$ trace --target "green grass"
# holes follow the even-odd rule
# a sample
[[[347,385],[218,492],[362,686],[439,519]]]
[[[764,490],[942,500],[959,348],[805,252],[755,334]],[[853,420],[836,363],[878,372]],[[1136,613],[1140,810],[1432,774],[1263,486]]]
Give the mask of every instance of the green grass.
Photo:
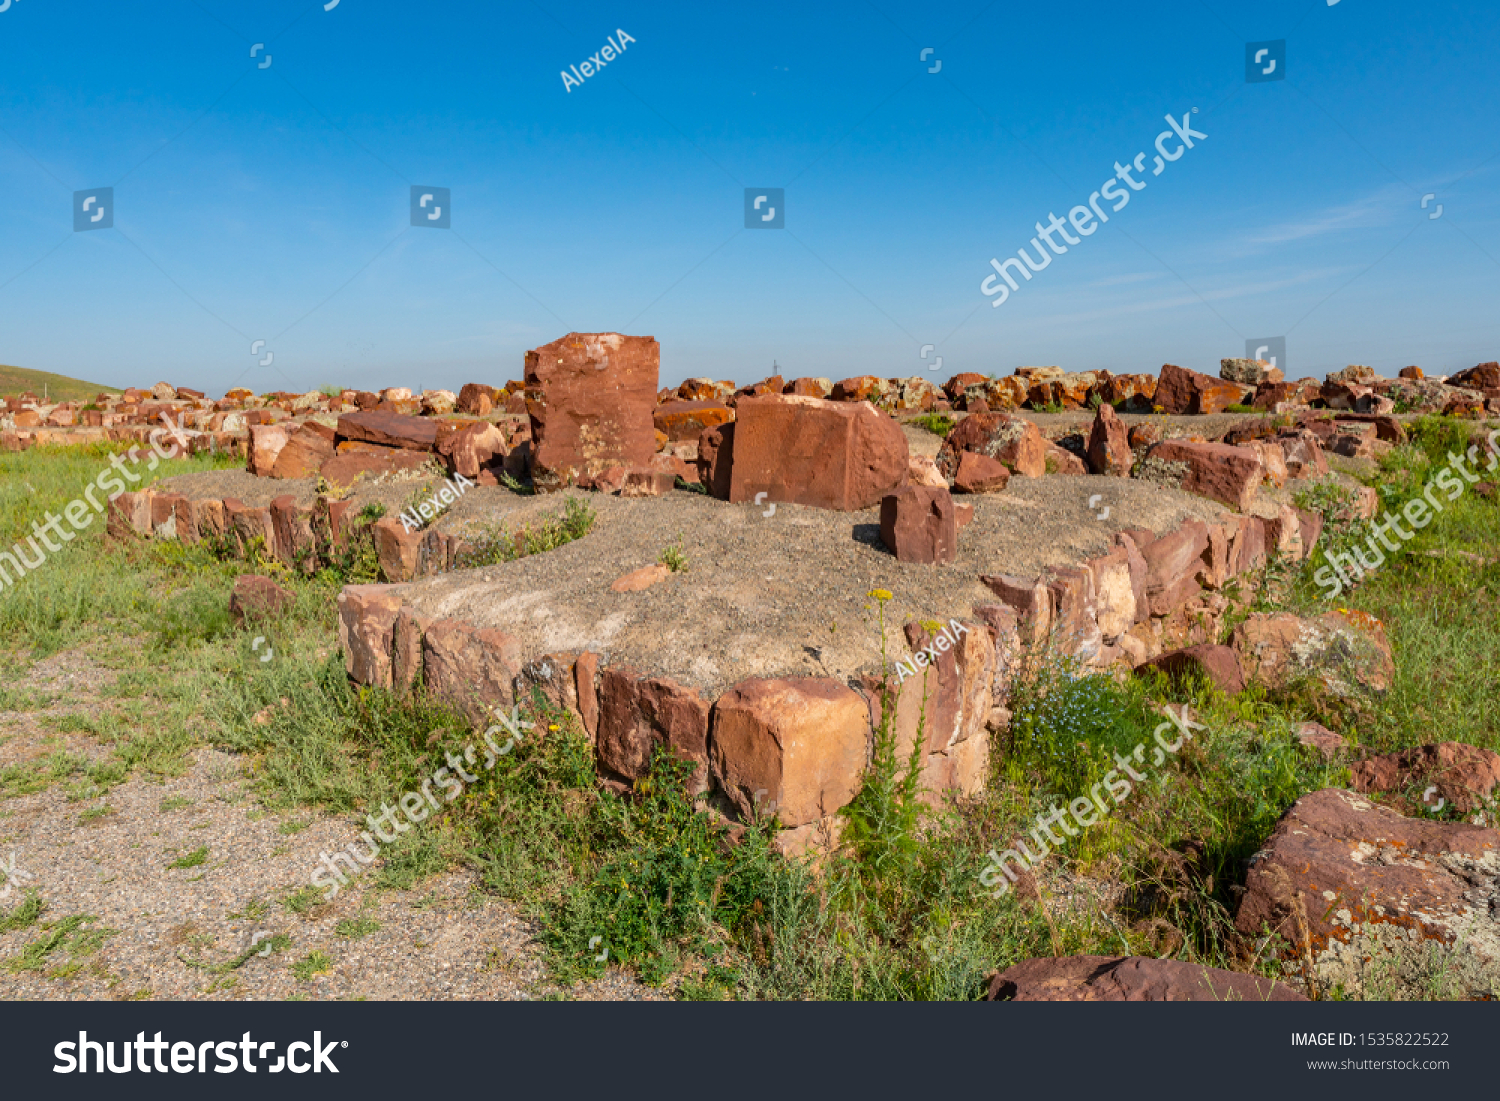
[[[29,928],[37,922],[47,905],[36,891],[29,891],[20,902],[8,909],[0,910],[0,935]]]
[[[290,969],[293,975],[301,981],[307,982],[320,975],[331,974],[334,963],[333,959],[320,950],[315,950],[304,958],[292,964]]]
[[[302,916],[306,916],[323,903],[323,892],[318,888],[310,886],[303,886],[282,899],[282,905],[287,911]]]
[[[209,849],[205,846],[201,846],[165,865],[170,869],[186,869],[200,866],[207,862]]]
[[[552,550],[585,536],[591,531],[598,514],[582,497],[570,496],[565,499],[563,512],[545,519],[534,529],[529,523],[516,533],[497,525],[465,533],[466,547],[459,557],[457,568],[478,568]]]
[[[63,375],[12,366],[0,365],[0,396],[15,396],[27,390],[42,398],[52,402],[71,401],[91,401],[101,393],[118,394],[123,392],[115,388],[68,377]]]
[[[935,435],[945,438],[951,433],[956,426],[957,421],[946,413],[926,413],[911,419],[911,423]]]
[[[349,939],[357,939],[371,934],[379,930],[381,926],[379,922],[362,916],[357,918],[343,919],[335,923],[335,932],[338,936]]]
[[[665,565],[673,572],[686,572],[689,568],[689,561],[683,551],[683,535],[679,533],[677,540],[662,551],[658,559],[659,563]]]
[[[63,952],[69,957],[68,961],[48,973],[48,977],[65,978],[77,973],[84,965],[84,958],[96,953],[106,939],[117,934],[118,930],[105,927],[92,928],[99,919],[93,915],[76,914],[54,923],[42,925],[43,935],[23,946],[21,952],[0,964],[6,970],[17,972],[46,971],[56,952]]]

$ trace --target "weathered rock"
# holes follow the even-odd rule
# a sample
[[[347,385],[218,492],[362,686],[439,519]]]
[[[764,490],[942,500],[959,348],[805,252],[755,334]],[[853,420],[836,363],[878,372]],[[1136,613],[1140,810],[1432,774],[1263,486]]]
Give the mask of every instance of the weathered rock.
[[[939,488],[948,488],[948,484],[931,457],[920,455],[910,455],[908,461],[908,482],[912,485]]]
[[[375,522],[371,527],[371,534],[382,574],[391,582],[402,582],[438,573],[447,568],[448,549],[445,540],[432,528],[410,528],[398,518],[386,517]]]
[[[1236,651],[1229,646],[1202,644],[1195,646],[1177,649],[1165,653],[1137,668],[1137,673],[1143,668],[1158,669],[1170,676],[1178,676],[1187,673],[1200,673],[1227,695],[1237,695],[1245,689],[1245,682]]]
[[[725,693],[714,706],[709,749],[713,776],[744,818],[760,809],[760,813],[774,813],[783,825],[796,828],[832,814],[851,801],[859,789],[867,758],[870,735],[869,710],[864,700],[852,690],[828,678],[748,679]]]
[[[888,385],[885,380],[875,376],[859,376],[838,381],[834,383],[829,396],[831,400],[838,402],[877,402],[886,392]]]
[[[514,682],[523,669],[519,642],[512,636],[498,630],[480,630],[463,621],[444,619],[432,623],[425,632],[422,643],[422,665],[427,689],[435,696],[452,704],[477,724],[486,721],[493,708],[507,708],[514,703]]]
[[[620,496],[629,498],[658,497],[670,494],[674,488],[677,475],[674,471],[649,466],[626,468],[619,492]]]
[[[714,401],[723,402],[733,394],[735,389],[733,384],[700,377],[686,380],[677,388],[676,397],[685,401]]]
[[[1029,477],[1042,477],[1047,473],[1047,443],[1034,423],[1002,412],[969,415],[946,437],[937,457],[938,466],[945,478],[954,479],[962,452],[975,452],[1001,462],[1013,473]]]
[[[1341,988],[1345,996],[1379,999],[1492,998],[1500,988],[1500,927],[1493,906],[1500,889],[1500,833],[1468,824],[1406,818],[1348,791],[1325,789],[1300,798],[1283,817],[1270,838],[1253,859],[1235,923],[1242,935],[1281,934],[1281,963],[1292,974],[1327,993]]]
[[[1088,468],[1084,460],[1073,451],[1050,441],[1046,445],[1045,465],[1048,473],[1069,476],[1087,476]]]
[[[669,401],[656,406],[653,416],[655,428],[673,441],[698,440],[704,429],[714,427],[734,419],[735,411],[718,401]]]
[[[972,383],[965,387],[962,397],[962,408],[971,412],[979,412],[982,405],[984,412],[999,412],[1020,409],[1027,400],[1028,385],[1025,379],[1012,376],[1005,378]]]
[[[1318,435],[1305,429],[1282,432],[1278,439],[1290,478],[1314,478],[1326,475],[1330,470]]]
[[[650,678],[630,668],[604,669],[599,678],[599,719],[597,743],[600,760],[615,773],[632,781],[648,776],[652,752],[657,745],[665,746],[681,757],[697,765],[690,782],[690,793],[707,791],[709,706],[696,691],[663,678]]]
[[[730,499],[732,488],[733,442],[736,425],[732,422],[715,428],[706,429],[699,437],[696,464],[698,472],[698,482],[704,486],[709,495],[722,500]]]
[[[1090,471],[1096,475],[1129,476],[1134,462],[1127,428],[1109,404],[1101,404],[1098,410],[1089,435],[1087,449]]]
[[[1408,437],[1403,425],[1393,416],[1351,412],[1338,413],[1334,418],[1335,424],[1368,424],[1373,426],[1375,437],[1381,441],[1393,443],[1404,443]]]
[[[315,476],[323,465],[334,457],[334,429],[311,420],[300,426],[279,451],[270,471],[271,478],[292,479]]]
[[[654,564],[629,572],[618,579],[610,586],[613,592],[634,592],[641,591],[669,577],[672,571],[665,564]]]
[[[1220,378],[1243,385],[1258,386],[1268,383],[1275,384],[1283,381],[1284,373],[1278,368],[1272,367],[1268,361],[1242,358],[1226,358],[1221,360]]]
[[[1264,482],[1274,488],[1282,488],[1290,477],[1290,472],[1286,462],[1284,450],[1279,442],[1267,440],[1256,440],[1247,445],[1260,459],[1264,473]]]
[[[1402,379],[1421,380],[1425,378],[1425,374],[1420,366],[1412,366],[1402,367],[1398,373],[1398,377]]]
[[[497,395],[495,388],[484,384],[468,383],[461,388],[455,407],[458,412],[479,417],[487,416],[493,410]]]
[[[386,448],[368,445],[366,449],[339,452],[325,462],[319,472],[331,487],[344,488],[351,486],[362,476],[375,477],[401,471],[418,469],[430,462],[430,454],[397,448]]]
[[[1181,961],[1143,957],[1110,957],[1083,955],[1025,960],[992,976],[986,1001],[1081,1001],[1128,1002],[1177,1001],[1229,1002],[1308,1001],[1306,997],[1290,987],[1262,976],[1213,968]]]
[[[1234,629],[1232,642],[1249,681],[1279,689],[1310,677],[1334,695],[1349,696],[1362,689],[1377,694],[1386,692],[1394,678],[1394,665],[1383,624],[1367,613],[1333,611],[1309,620],[1288,614],[1253,614]]]
[[[951,495],[946,488],[908,486],[882,499],[880,524],[881,540],[899,561],[933,564],[947,564],[956,560],[957,550],[956,518]]]
[[[896,721],[898,758],[905,761],[924,717],[925,753],[951,753],[955,746],[970,739],[984,739],[986,721],[991,709],[997,657],[994,639],[988,627],[956,619],[945,625],[911,622],[904,626],[904,634],[912,653],[904,670],[899,670],[892,686],[899,697]],[[882,705],[877,693],[871,693],[871,726],[880,722]],[[946,782],[933,788],[937,792],[954,784]],[[930,660],[933,653],[937,655],[936,665]]]
[[[1241,389],[1238,384],[1169,364],[1162,366],[1153,401],[1165,413],[1174,415],[1187,414],[1211,414],[1221,412],[1230,405],[1238,403],[1241,398]]]
[[[1500,782],[1500,754],[1461,742],[1445,741],[1367,759],[1350,765],[1352,785],[1359,793],[1403,794],[1418,789],[1422,792],[1412,801],[1420,803],[1425,799],[1427,810],[1436,807],[1440,798],[1463,814],[1478,808]],[[1426,790],[1430,787],[1436,788],[1429,798]]]
[[[798,396],[806,396],[824,399],[829,398],[833,388],[832,380],[821,378],[797,378],[786,384],[783,393]]]
[[[1325,382],[1341,384],[1352,384],[1366,386],[1374,382],[1377,376],[1373,368],[1359,365],[1351,365],[1341,370],[1328,374],[1325,378]]]
[[[248,443],[247,470],[258,477],[270,477],[277,458],[289,441],[289,435],[285,429],[270,425],[255,425],[250,427]]]
[[[294,496],[282,495],[272,500],[268,506],[274,537],[274,553],[279,560],[298,571],[309,575],[315,572],[319,563],[318,542],[313,526],[314,507],[297,505]]]
[[[1265,475],[1264,467],[1255,451],[1223,444],[1202,443],[1179,440],[1167,440],[1153,446],[1146,455],[1146,463],[1152,480],[1172,481],[1182,491],[1207,497],[1243,511],[1248,509]]]
[[[1175,531],[1151,541],[1139,549],[1146,565],[1145,590],[1152,615],[1164,615],[1183,605],[1201,590],[1198,579],[1204,553],[1210,549],[1209,527],[1200,521],[1189,521]]]
[[[1128,431],[1128,440],[1129,446],[1133,452],[1147,449],[1151,446],[1162,441],[1165,437],[1163,431],[1159,425],[1146,422],[1131,425]]]
[[[881,408],[894,413],[926,411],[932,409],[937,402],[943,399],[943,392],[933,383],[922,377],[914,376],[909,378],[889,380],[889,387],[879,404]]]
[[[868,508],[906,482],[910,451],[904,434],[894,421],[863,402],[843,403],[804,397],[743,397],[738,401],[732,433],[729,425],[705,431],[699,442],[699,468],[703,471],[705,449],[711,452],[703,484],[715,495],[725,479],[719,467],[728,461],[728,500],[737,503],[752,501],[785,502],[844,511]]]
[[[1357,410],[1363,402],[1367,402],[1374,392],[1367,387],[1354,383],[1330,380],[1320,388],[1320,398],[1327,408],[1337,410]]]
[[[1045,642],[1052,628],[1052,601],[1050,592],[1044,581],[1005,575],[982,575],[979,580],[994,593],[1015,614],[1022,643],[1028,646],[1036,646]]]
[[[373,409],[340,416],[337,426],[337,435],[340,440],[352,440],[417,451],[434,451],[439,423],[434,420]]]
[[[434,440],[434,451],[446,460],[450,471],[470,479],[477,479],[489,468],[502,465],[508,450],[506,434],[496,426],[484,421],[461,422],[445,421],[439,424]]]
[[[1113,644],[1136,623],[1140,603],[1136,579],[1129,551],[1121,547],[1108,554],[1089,560],[1085,565],[1092,575],[1095,598],[1096,619],[1103,642]],[[1145,571],[1144,562],[1137,553],[1135,557],[1140,564],[1139,575],[1143,580]]]
[[[1315,722],[1304,722],[1297,728],[1296,737],[1299,744],[1317,750],[1325,760],[1332,760],[1346,744],[1342,736]]]
[[[1125,374],[1111,376],[1101,380],[1096,390],[1102,401],[1124,412],[1137,413],[1151,413],[1158,382],[1157,376],[1148,374]]]
[[[337,598],[340,646],[345,656],[346,673],[357,683],[365,687],[392,688],[392,655],[395,621],[401,605],[400,596],[389,587],[380,585],[352,585],[343,588]]]
[[[234,582],[229,603],[229,613],[237,625],[243,625],[247,619],[254,624],[276,618],[288,611],[295,601],[295,594],[281,587],[269,578],[257,575],[240,575]]]
[[[259,543],[261,553],[274,556],[276,543],[275,531],[269,509],[262,507],[252,508],[244,506],[238,499],[225,498],[223,502],[226,526],[235,543],[239,556],[246,558],[251,547]]]
[[[531,420],[533,448],[530,473],[537,488],[546,493],[570,485],[613,465],[645,466],[656,450],[653,415],[661,351],[655,338],[606,333],[573,333],[526,354],[526,394]]]
[[[1272,410],[1285,403],[1295,403],[1303,401],[1303,389],[1300,383],[1264,382],[1258,386],[1250,404],[1257,410]]]
[[[953,485],[956,491],[964,493],[986,493],[1003,491],[1009,483],[1010,471],[999,461],[981,453],[967,451],[960,454]],[[942,485],[942,473],[933,464],[932,473]]]

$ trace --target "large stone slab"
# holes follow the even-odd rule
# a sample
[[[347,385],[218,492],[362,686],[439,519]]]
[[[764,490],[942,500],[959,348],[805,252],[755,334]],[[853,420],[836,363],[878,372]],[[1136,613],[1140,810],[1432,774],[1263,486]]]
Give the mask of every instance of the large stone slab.
[[[1470,824],[1404,817],[1349,791],[1324,789],[1302,797],[1289,809],[1251,864],[1235,924],[1243,935],[1280,934],[1279,951],[1284,968],[1326,992],[1342,987],[1346,996],[1392,999],[1492,998],[1500,987],[1500,923],[1492,904],[1500,889],[1500,833]]]
[[[709,755],[716,780],[742,815],[773,812],[785,827],[803,826],[833,813],[854,799],[867,760],[870,728],[868,704],[856,692],[830,679],[809,677],[745,681],[726,693],[715,705]]]
[[[1153,401],[1165,414],[1212,414],[1221,412],[1230,405],[1240,402],[1243,390],[1239,384],[1169,364],[1162,367]]]
[[[614,333],[574,333],[525,354],[526,396],[532,431],[531,475],[538,489],[547,493],[589,479],[612,466],[646,466],[657,448],[653,421],[661,350],[655,338]]]
[[[434,451],[439,422],[433,419],[404,415],[377,409],[341,415],[337,425],[337,435],[340,440],[353,440],[418,451]]]
[[[729,500],[735,503],[759,500],[770,503],[786,502],[843,511],[868,508],[907,482],[910,450],[900,426],[866,402],[839,402],[799,396],[742,397],[736,404],[733,432],[718,428],[720,439],[711,471],[711,491],[721,484],[719,467],[728,459]]]

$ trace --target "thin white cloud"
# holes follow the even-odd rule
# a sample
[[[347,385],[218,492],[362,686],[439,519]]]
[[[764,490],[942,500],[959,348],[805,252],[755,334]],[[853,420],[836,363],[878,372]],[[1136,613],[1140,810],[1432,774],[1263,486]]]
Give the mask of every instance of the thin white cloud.
[[[1318,237],[1347,230],[1387,226],[1399,220],[1402,208],[1414,203],[1405,185],[1392,183],[1353,202],[1325,208],[1301,218],[1272,225],[1258,232],[1253,232],[1241,239],[1242,254],[1266,251],[1269,247]]]
[[[1160,278],[1168,273],[1160,271],[1148,271],[1123,274],[1109,277],[1089,283],[1087,286],[1094,287],[1103,287],[1134,283]]]
[[[1258,282],[1201,291],[1198,295],[1190,292],[1157,299],[1123,303],[1096,310],[1052,316],[1043,319],[1047,325],[1074,324],[1133,314],[1200,305],[1206,300],[1213,302],[1250,297],[1341,275],[1357,269],[1352,266],[1311,270],[1283,279]]]

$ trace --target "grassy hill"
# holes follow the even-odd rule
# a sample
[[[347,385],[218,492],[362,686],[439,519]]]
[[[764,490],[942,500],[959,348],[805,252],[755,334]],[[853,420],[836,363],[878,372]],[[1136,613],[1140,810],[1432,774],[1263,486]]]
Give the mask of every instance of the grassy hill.
[[[10,366],[0,365],[0,396],[16,395],[24,391],[31,391],[41,398],[45,394],[50,401],[79,400],[91,399],[102,392],[119,393],[115,388],[51,373]]]

